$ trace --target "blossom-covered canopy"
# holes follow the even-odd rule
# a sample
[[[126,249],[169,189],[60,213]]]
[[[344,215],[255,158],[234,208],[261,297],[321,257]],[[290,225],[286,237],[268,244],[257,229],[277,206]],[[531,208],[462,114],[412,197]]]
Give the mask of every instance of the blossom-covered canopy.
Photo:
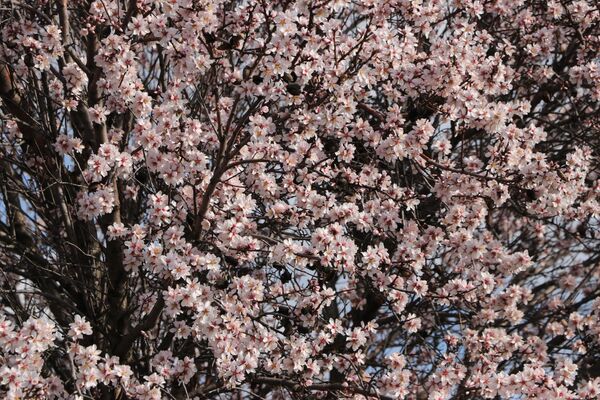
[[[597,399],[600,392],[600,106],[600,11],[595,0],[7,0],[0,3],[0,395],[7,399],[351,399],[358,400]]]

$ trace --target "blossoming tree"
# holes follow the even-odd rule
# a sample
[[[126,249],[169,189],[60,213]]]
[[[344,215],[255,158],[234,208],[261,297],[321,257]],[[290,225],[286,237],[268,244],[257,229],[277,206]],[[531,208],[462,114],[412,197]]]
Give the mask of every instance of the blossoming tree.
[[[546,0],[5,0],[0,2],[0,397],[10,399],[596,399],[600,392],[600,131],[600,12],[596,1]]]

